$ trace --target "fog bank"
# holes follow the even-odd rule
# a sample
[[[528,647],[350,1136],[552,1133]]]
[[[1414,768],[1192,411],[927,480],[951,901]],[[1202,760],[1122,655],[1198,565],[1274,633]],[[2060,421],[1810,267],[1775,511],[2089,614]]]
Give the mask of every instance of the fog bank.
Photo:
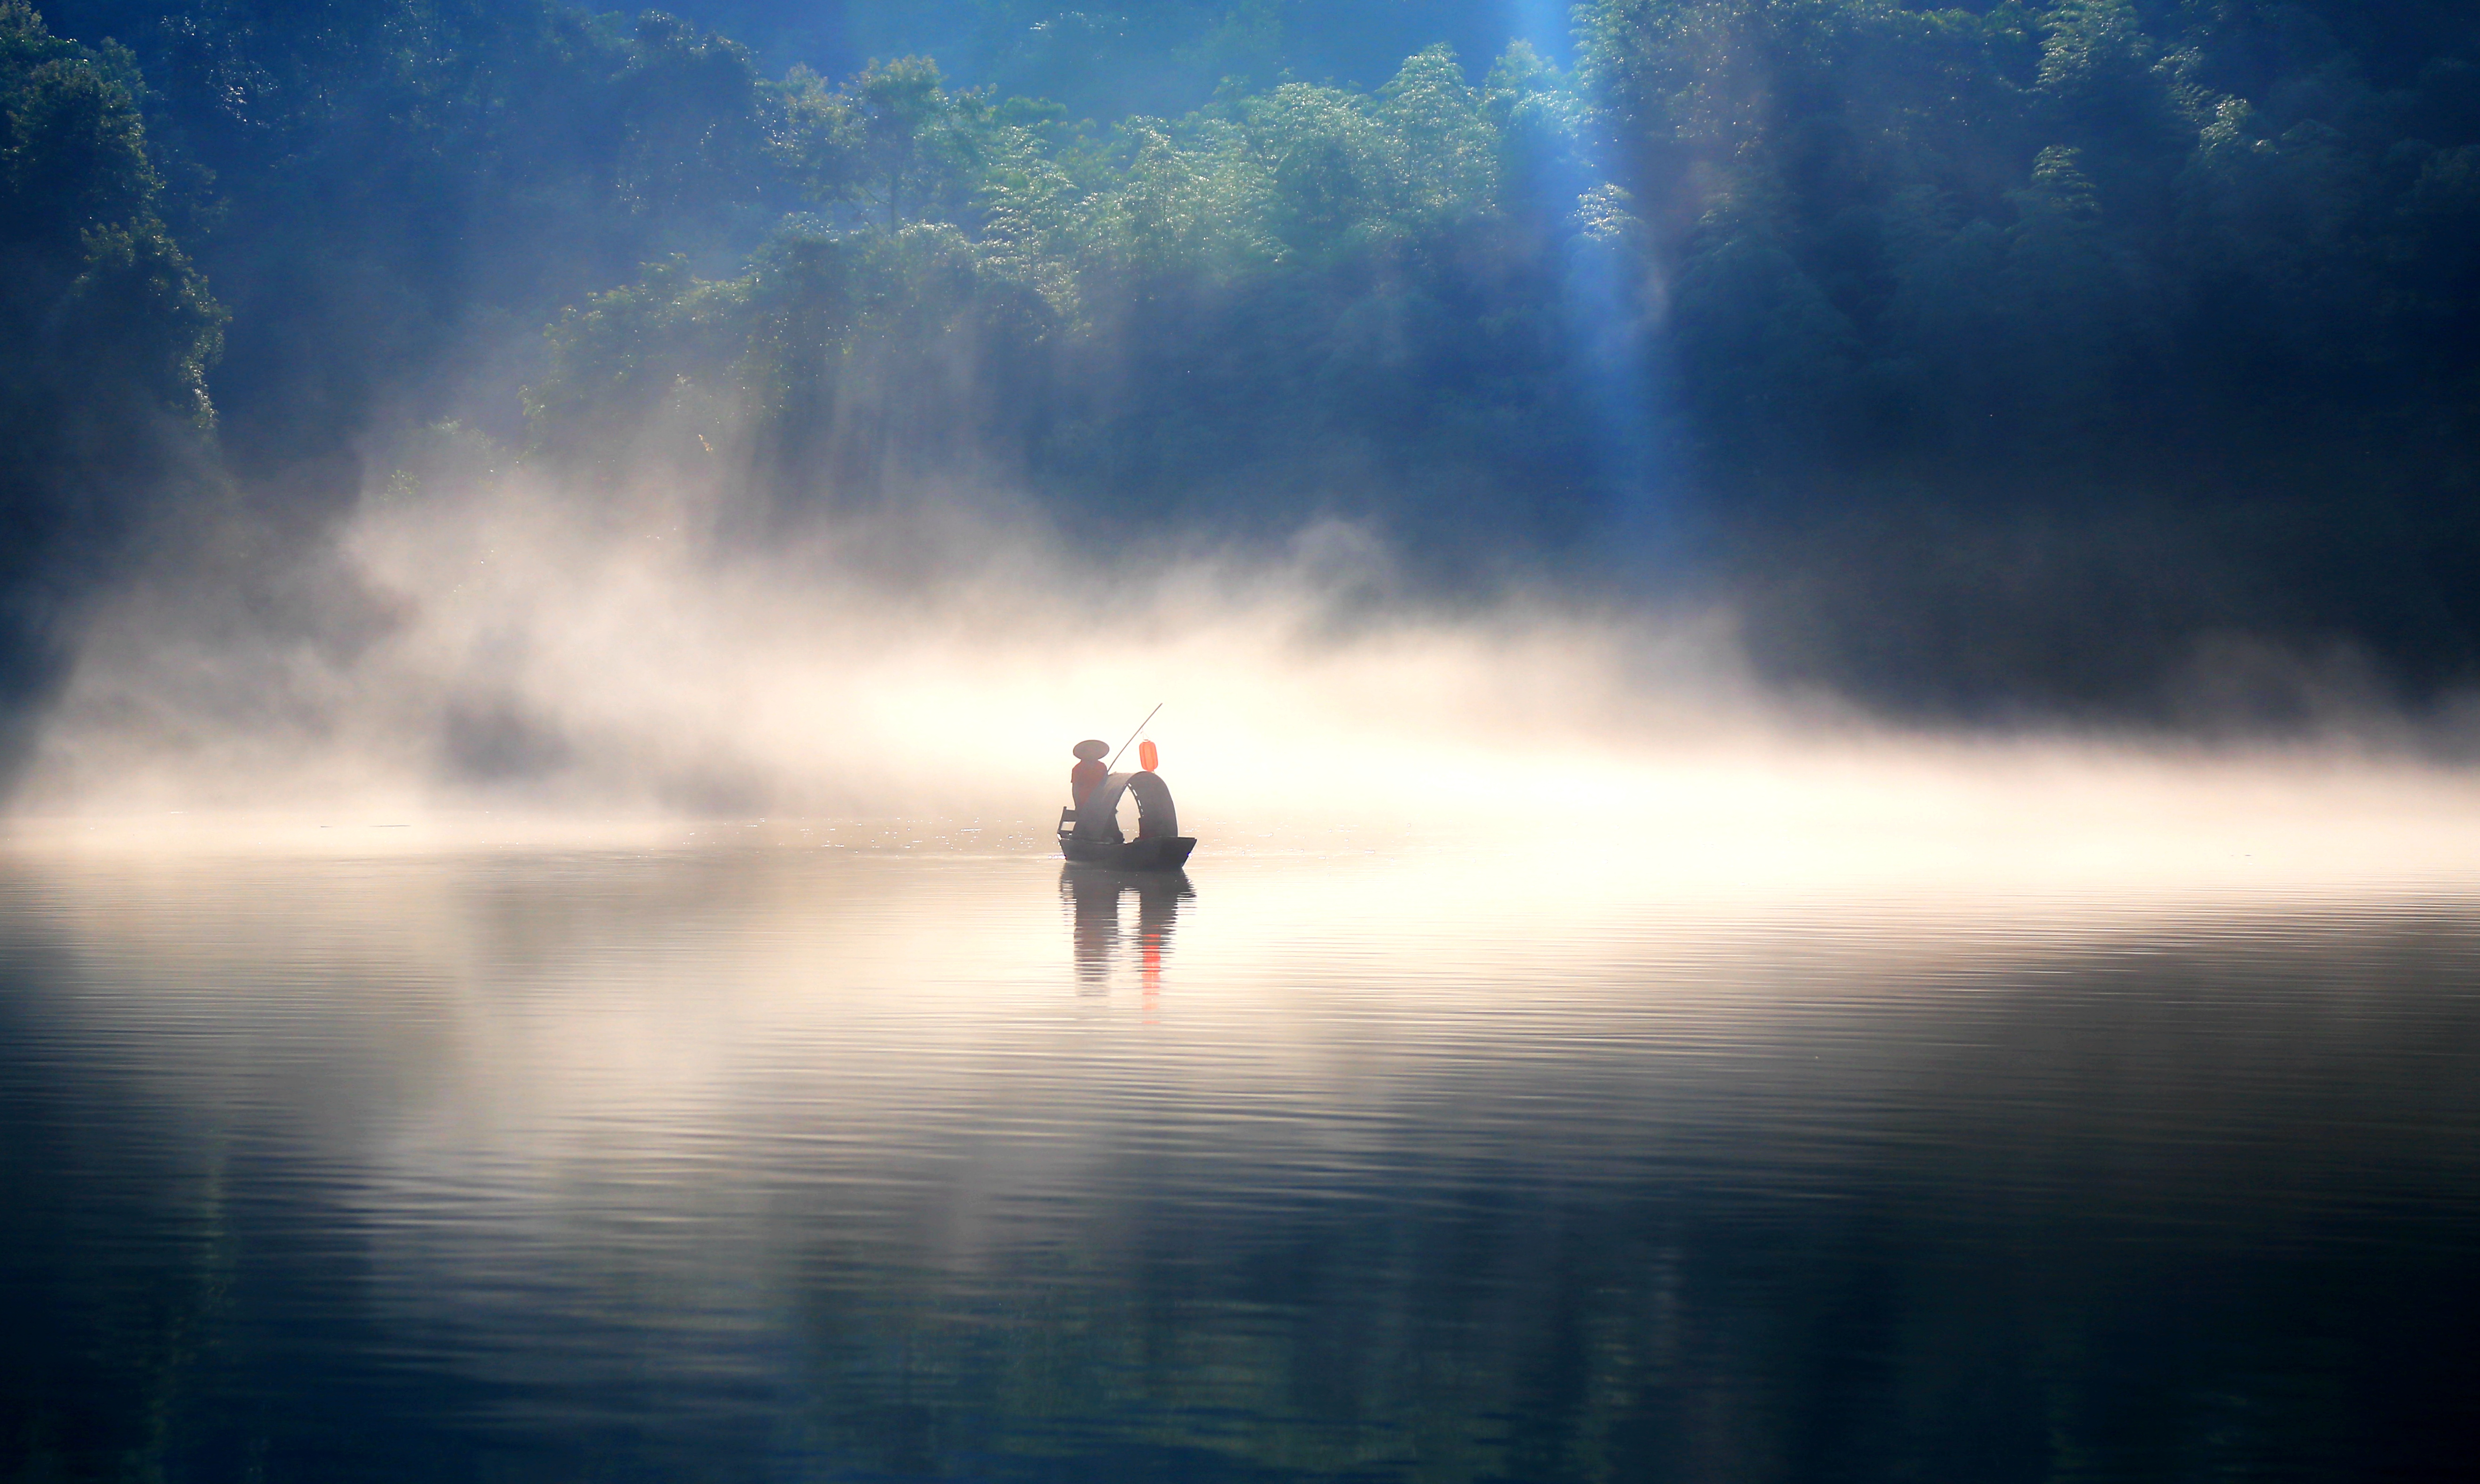
[[[1089,735],[1118,743],[1148,710],[1188,828],[1221,851],[1488,846],[1570,865],[1630,859],[1630,881],[1664,894],[1885,884],[2247,883],[2306,875],[2441,882],[2460,872],[2480,786],[2414,745],[2435,740],[2374,715],[2276,747],[2039,731],[1943,734],[1904,729],[1750,679],[1728,609],[1614,613],[1538,590],[1450,606],[1409,599],[1390,582],[1383,544],[1349,525],[1308,526],[1277,557],[1197,550],[1132,560],[1104,553],[1027,508],[961,490],[879,513],[761,523],[726,478],[581,491],[535,472],[375,490],[330,548],[277,565],[217,516],[213,541],[167,542],[161,570],[99,617],[32,759],[15,808],[20,838],[95,831],[125,844],[194,842],[205,820],[255,822],[255,834],[355,852],[628,828],[677,840],[719,822],[784,843],[1040,850],[1064,793],[1070,743]],[[892,837],[825,828],[831,821],[916,822]]]

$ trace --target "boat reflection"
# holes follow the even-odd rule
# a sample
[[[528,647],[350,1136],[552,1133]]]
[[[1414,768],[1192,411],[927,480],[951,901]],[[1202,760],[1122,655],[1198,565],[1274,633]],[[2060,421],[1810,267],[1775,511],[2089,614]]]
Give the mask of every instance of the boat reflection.
[[[1072,944],[1080,993],[1104,994],[1122,945],[1122,898],[1132,891],[1137,898],[1136,960],[1143,993],[1150,1009],[1159,990],[1162,964],[1181,904],[1195,897],[1194,889],[1185,871],[1125,872],[1072,863],[1061,868],[1060,891],[1072,908]]]

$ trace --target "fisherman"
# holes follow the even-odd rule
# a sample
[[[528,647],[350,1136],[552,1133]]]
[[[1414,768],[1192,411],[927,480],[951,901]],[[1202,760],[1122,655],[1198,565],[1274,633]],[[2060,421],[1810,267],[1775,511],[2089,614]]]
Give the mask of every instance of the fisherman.
[[[1107,742],[1088,739],[1075,745],[1072,754],[1080,760],[1071,774],[1071,788],[1072,806],[1081,809],[1087,797],[1107,777],[1107,767],[1103,760],[1111,751]]]

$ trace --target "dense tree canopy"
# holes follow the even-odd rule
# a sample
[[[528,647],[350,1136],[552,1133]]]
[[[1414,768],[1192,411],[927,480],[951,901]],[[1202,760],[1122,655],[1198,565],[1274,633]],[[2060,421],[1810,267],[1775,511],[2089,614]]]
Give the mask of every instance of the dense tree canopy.
[[[23,0],[0,0],[0,697],[39,696],[59,672],[63,632],[84,589],[103,575],[138,504],[194,474],[198,441],[214,422],[205,374],[219,348],[223,314],[164,222],[164,180],[147,149],[139,103],[144,88],[126,50],[88,48],[53,36]]]
[[[1812,625],[1826,668],[1971,699],[2003,696],[2027,673],[2070,697],[2115,701],[2181,640],[2219,627],[2372,645],[2406,676],[2434,680],[2470,664],[2479,242],[2467,191],[2480,145],[2480,22],[2449,6],[2175,5],[2092,0],[1940,12],[1865,4],[1674,4],[1626,0],[1589,14],[1588,73],[1615,166],[1660,224],[1657,269],[1671,274],[1680,395],[1696,436],[1698,488],[1738,525],[1770,535],[1790,526],[1887,555],[1775,562],[1831,614],[1868,610],[1874,623]],[[1915,654],[1898,665],[1847,649],[1892,637]]]
[[[1105,133],[1070,133],[1043,113],[944,89],[934,66],[917,60],[877,65],[839,90],[798,74],[787,85],[777,150],[814,207],[775,230],[736,278],[707,281],[678,263],[568,313],[553,330],[554,363],[530,401],[538,442],[570,456],[635,457],[626,429],[665,425],[680,448],[746,448],[761,480],[787,495],[867,499],[941,471],[1023,478],[1074,509],[1175,511],[1183,523],[1260,528],[1325,508],[1384,511],[1406,525],[1575,533],[1586,434],[1573,408],[1558,299],[1563,222],[1513,209],[1539,145],[1578,111],[1542,105],[1560,81],[1520,58],[1476,88],[1443,49],[1417,54],[1374,96],[1295,83],[1221,102],[1178,121],[1133,118]],[[651,410],[687,397],[699,415],[650,425]]]
[[[1056,99],[1071,117],[1109,120],[1134,115],[1175,116],[1199,105],[1227,81],[1253,91],[1295,79],[1367,90],[1384,82],[1406,56],[1441,41],[1467,57],[1488,57],[1507,45],[1519,19],[1548,34],[1530,38],[1564,44],[1563,0],[1135,0],[1065,5],[1053,0],[682,0],[676,13],[748,43],[778,73],[799,63],[835,77],[858,71],[871,59],[934,54],[948,74],[1004,95]]]
[[[846,36],[898,43],[828,78],[659,13],[623,21],[539,0],[355,4],[57,0],[51,51],[11,66],[13,141],[84,118],[89,154],[13,166],[8,189],[41,196],[9,230],[88,212],[24,285],[125,276],[118,380],[197,422],[217,317],[197,273],[234,312],[213,385],[224,454],[247,486],[290,492],[306,524],[346,505],[400,430],[457,417],[551,463],[614,476],[667,460],[728,470],[779,512],[890,500],[963,480],[1031,492],[1074,524],[1117,518],[1157,534],[1279,535],[1320,512],[1378,522],[1435,582],[1543,566],[1614,587],[1686,587],[1732,598],[1765,664],[1904,708],[2159,712],[2201,652],[2347,653],[2367,681],[2417,702],[2480,668],[2480,18],[2431,0],[2061,0],[1934,8],[1884,0],[1602,0],[1575,8],[1571,66],[1514,43],[1487,59],[1432,44],[1378,74],[1366,58],[1408,25],[1466,40],[1496,8],[1171,3],[1072,13],[1028,4],[847,8]],[[700,9],[785,54],[792,11],[755,2]],[[67,484],[47,473],[13,499],[67,509]],[[56,334],[66,320],[14,308],[12,334]]]

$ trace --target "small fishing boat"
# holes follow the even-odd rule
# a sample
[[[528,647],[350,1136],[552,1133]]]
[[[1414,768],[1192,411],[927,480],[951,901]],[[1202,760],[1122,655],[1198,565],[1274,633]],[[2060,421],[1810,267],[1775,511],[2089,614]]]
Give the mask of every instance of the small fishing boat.
[[[1183,866],[1198,841],[1178,833],[1175,809],[1169,788],[1150,768],[1137,772],[1109,774],[1084,799],[1080,806],[1062,810],[1058,835],[1064,857],[1072,863],[1096,865],[1132,871],[1170,871]],[[1139,810],[1138,838],[1126,840],[1117,819],[1123,795],[1133,795]]]

